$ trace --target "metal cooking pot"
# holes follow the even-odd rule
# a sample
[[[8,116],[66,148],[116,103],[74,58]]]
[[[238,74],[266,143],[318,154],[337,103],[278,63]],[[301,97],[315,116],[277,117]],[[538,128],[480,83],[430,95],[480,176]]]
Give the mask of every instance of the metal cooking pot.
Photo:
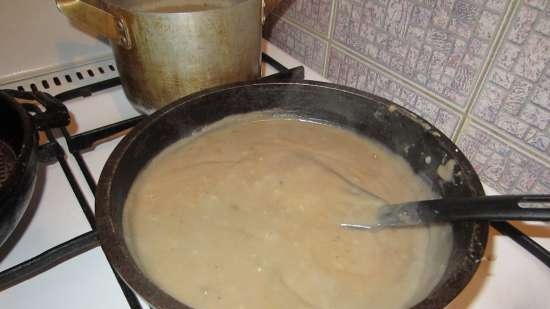
[[[100,243],[108,259],[120,276],[139,294],[155,308],[189,308],[158,288],[140,269],[131,255],[123,237],[123,211],[128,192],[137,176],[150,160],[168,146],[200,129],[228,116],[259,111],[269,111],[275,114],[289,115],[339,126],[378,141],[406,160],[417,174],[430,184],[435,192],[444,197],[467,197],[484,195],[480,180],[469,162],[459,149],[441,132],[413,113],[385,99],[350,88],[331,84],[305,81],[276,83],[266,82],[246,82],[204,91],[181,99],[157,112],[137,125],[114,150],[102,171],[96,197],[96,217]],[[443,308],[467,285],[477,268],[487,243],[488,231],[488,222],[457,222],[452,224],[453,238],[453,247],[444,275],[427,297],[412,308]],[[451,181],[440,178],[437,172],[438,165],[447,163],[450,159],[456,161]],[[432,158],[431,163],[424,160],[428,155]]]
[[[163,0],[159,1],[147,0],[56,0],[58,8],[71,19],[110,39],[125,93],[135,108],[144,113],[149,113],[179,98],[200,90],[220,85],[239,81],[254,80],[260,76],[262,23],[263,13],[266,17],[281,0],[265,0],[265,9],[263,0]]]
[[[36,182],[37,164],[40,158],[45,159],[45,156],[40,156],[38,144],[38,130],[45,127],[58,127],[67,125],[69,121],[68,113],[64,106],[52,103],[53,98],[43,93],[20,92],[11,90],[0,90],[0,224],[0,245],[1,247],[14,230],[28,206]],[[26,100],[35,100],[35,95],[40,97],[47,111],[41,112],[36,106],[29,103],[20,104],[13,97]]]

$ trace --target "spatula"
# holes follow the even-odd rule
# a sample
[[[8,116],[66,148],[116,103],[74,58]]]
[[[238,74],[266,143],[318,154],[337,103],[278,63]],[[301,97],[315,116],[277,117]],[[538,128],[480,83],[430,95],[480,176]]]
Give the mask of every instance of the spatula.
[[[550,221],[550,195],[504,195],[502,196],[491,196],[468,198],[449,198],[411,202],[407,203],[381,206],[372,222],[352,222],[340,224],[343,228],[350,228],[376,230],[389,227],[403,227],[427,224],[438,222],[465,221],[504,221],[511,220],[534,221]]]

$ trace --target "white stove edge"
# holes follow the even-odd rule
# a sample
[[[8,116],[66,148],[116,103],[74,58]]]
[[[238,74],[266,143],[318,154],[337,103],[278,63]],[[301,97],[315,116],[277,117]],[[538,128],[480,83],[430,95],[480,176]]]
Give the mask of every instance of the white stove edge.
[[[474,308],[548,308],[546,291],[550,285],[550,277],[545,266],[509,239],[491,230],[490,243],[479,269],[470,285],[447,308],[451,309]],[[38,305],[43,308],[129,308],[108,266],[101,250],[96,248],[28,281],[0,293],[0,308],[32,308]],[[57,164],[45,168],[47,176],[42,194],[36,194],[42,206],[37,208],[31,221],[20,240],[9,254],[0,264],[0,270],[5,269],[69,239],[89,230],[89,227],[60,169]],[[115,121],[138,115],[127,103],[121,89],[117,87],[94,95],[84,100],[76,100],[67,104],[78,125],[73,131],[80,132]],[[120,138],[100,145],[92,152],[84,153],[84,157],[96,179],[106,159]],[[264,48],[267,53],[288,67],[303,65],[268,42],[264,42]],[[80,174],[73,158],[68,155],[67,160],[75,172],[81,187],[92,205],[93,198]],[[322,76],[306,68],[306,79],[326,81]],[[550,248],[550,240],[534,238],[547,248]],[[496,190],[486,187],[487,194],[497,194]],[[267,67],[266,73],[273,72]]]

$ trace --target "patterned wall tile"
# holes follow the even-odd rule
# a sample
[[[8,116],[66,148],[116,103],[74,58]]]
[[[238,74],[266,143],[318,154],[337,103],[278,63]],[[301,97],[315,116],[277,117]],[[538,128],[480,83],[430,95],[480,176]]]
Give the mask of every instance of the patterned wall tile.
[[[292,20],[305,27],[328,37],[329,33],[331,12],[332,4],[334,0],[283,0],[274,13],[278,15]]]
[[[478,78],[490,45],[500,25],[509,0],[389,0],[385,1],[367,0],[339,0],[336,6],[333,36],[334,40],[395,72],[453,102],[460,108],[464,108]]]
[[[501,49],[499,51],[478,99],[475,103],[472,114],[480,118],[526,147],[536,151],[550,159],[550,1],[541,1],[531,0],[521,4],[512,20]]]
[[[298,28],[281,18],[268,18],[264,26],[264,36],[271,42],[285,51],[298,60],[322,75],[323,75],[326,52],[328,46],[328,42],[318,38],[313,35]]]
[[[448,136],[452,137],[457,128],[460,118],[459,114],[441,105],[422,95],[416,93],[409,88],[379,72],[379,71],[355,59],[335,48],[331,48],[329,52],[329,61],[327,74],[327,78],[337,83],[352,87],[381,96],[405,107],[415,112],[433,124]]]
[[[500,192],[509,194],[516,193],[550,193],[550,166],[542,164],[502,142],[487,132],[474,125],[468,124],[463,130],[460,135],[457,143],[459,147],[465,153],[480,176],[481,180]]]

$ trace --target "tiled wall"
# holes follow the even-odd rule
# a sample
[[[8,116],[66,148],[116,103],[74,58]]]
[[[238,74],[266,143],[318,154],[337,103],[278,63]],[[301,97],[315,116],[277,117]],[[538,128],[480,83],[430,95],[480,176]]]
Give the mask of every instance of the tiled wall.
[[[453,139],[470,159],[484,181],[502,193],[550,193],[550,0],[283,0],[282,4],[267,21],[264,36],[273,43],[332,81],[383,96],[420,114]]]

